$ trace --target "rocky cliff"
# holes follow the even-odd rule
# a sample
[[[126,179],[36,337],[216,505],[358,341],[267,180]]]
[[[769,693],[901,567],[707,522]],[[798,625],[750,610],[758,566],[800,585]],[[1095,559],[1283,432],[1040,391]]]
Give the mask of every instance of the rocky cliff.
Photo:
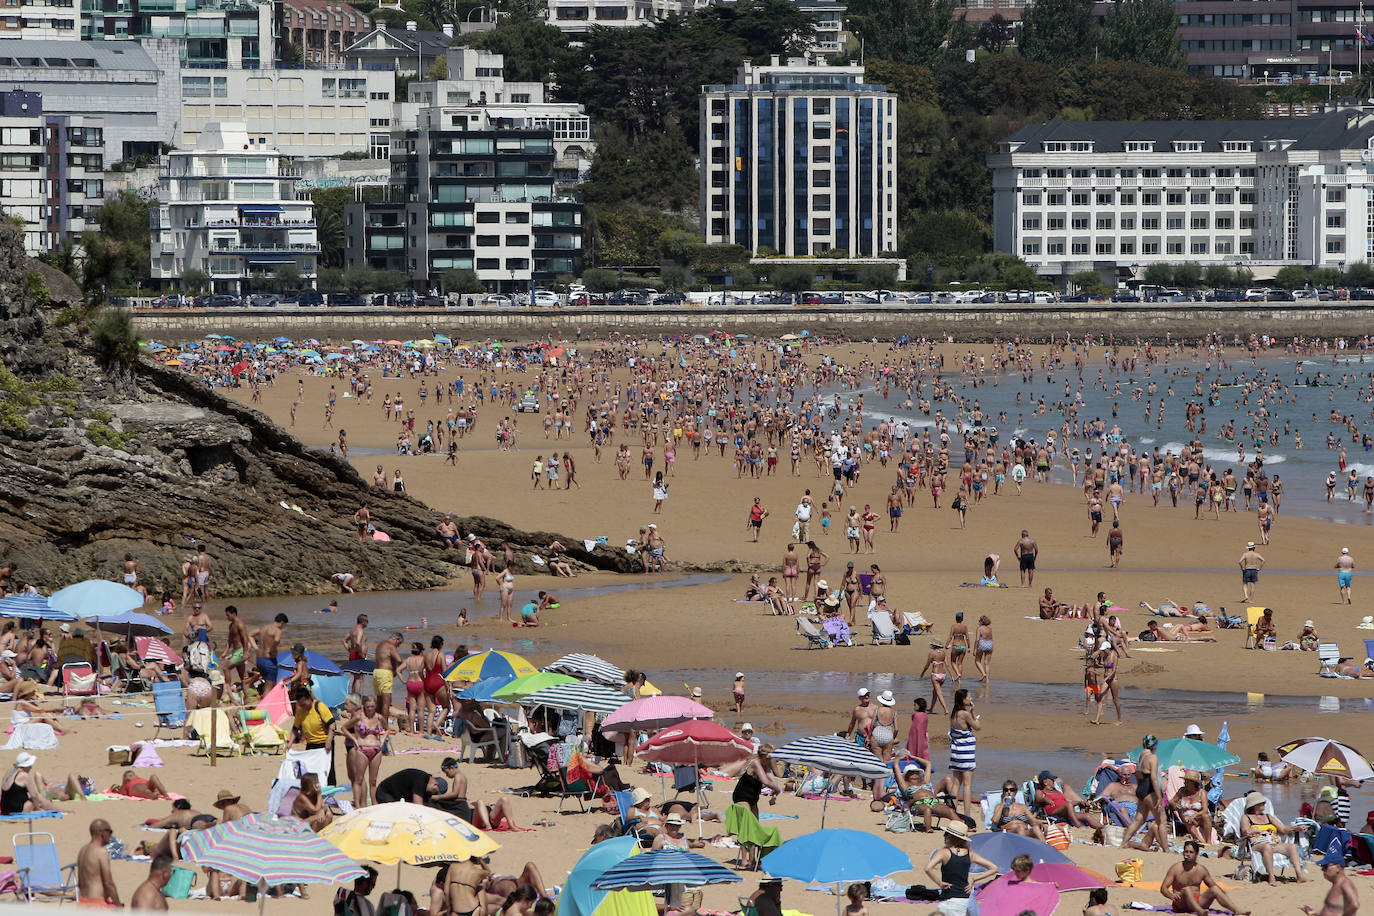
[[[45,592],[88,577],[117,578],[126,551],[137,557],[149,589],[180,592],[180,561],[200,543],[207,544],[216,567],[215,595],[328,592],[330,574],[351,571],[367,590],[422,588],[447,584],[457,573],[458,552],[443,550],[434,532],[436,513],[408,496],[371,489],[345,460],[305,446],[260,413],[221,396],[194,378],[134,356],[131,325],[107,314],[81,309],[70,281],[27,260],[12,227],[0,226],[0,529],[0,561],[16,563],[15,581],[32,583]],[[573,560],[588,567],[625,572],[633,567],[622,553],[582,551],[580,540],[554,533],[517,531],[492,518],[458,518],[462,533],[474,532],[494,545],[508,539],[524,558],[556,537],[569,546]],[[358,540],[351,518],[363,499],[369,501],[375,525],[392,537],[391,543]]]

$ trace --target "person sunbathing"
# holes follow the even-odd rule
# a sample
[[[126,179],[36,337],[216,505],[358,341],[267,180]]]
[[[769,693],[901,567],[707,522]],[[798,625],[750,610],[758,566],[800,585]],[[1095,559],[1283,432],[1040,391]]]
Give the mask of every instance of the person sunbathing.
[[[1338,667],[1337,672],[1340,676],[1351,678],[1374,678],[1374,659],[1370,658],[1366,658],[1362,666],[1348,665]]]
[[[1216,642],[1215,637],[1207,636],[1198,634],[1210,633],[1211,629],[1205,616],[1192,623],[1180,624],[1166,623],[1156,628],[1156,632],[1160,634],[1159,638],[1164,641],[1187,642]],[[1149,623],[1156,624],[1155,620]]]
[[[53,706],[46,706],[36,701],[37,685],[35,681],[25,680],[20,682],[14,694],[15,700],[11,717],[11,723],[16,726],[28,723],[45,724],[52,728],[54,733],[59,736],[66,735],[65,731],[52,716],[60,715],[62,711],[60,704]]]
[[[1317,651],[1319,639],[1312,620],[1307,620],[1305,623],[1296,640],[1298,646],[1301,651]]]
[[[1030,836],[1044,841],[1044,834],[1038,821],[1027,806],[1017,799],[1017,785],[1011,781],[1003,783],[1001,796],[992,813],[993,829],[1020,835]]]
[[[170,798],[170,794],[157,775],[151,775],[147,777],[139,777],[132,769],[124,772],[121,783],[111,786],[108,793],[149,800]]]
[[[1262,751],[1257,754],[1257,765],[1250,770],[1252,781],[1259,781],[1288,782],[1296,775],[1291,767],[1285,763],[1275,764],[1271,762],[1267,753]]]
[[[881,811],[888,807],[907,807],[914,818],[917,812],[923,817],[923,824],[913,826],[924,833],[930,831],[932,817],[954,820],[963,820],[962,816],[946,801],[951,800],[957,787],[949,777],[943,778],[939,785],[932,785],[929,779],[929,761],[915,757],[908,757],[900,761],[894,759],[892,766],[896,780],[895,788],[881,800],[876,800],[870,804],[872,810]],[[941,796],[942,789],[948,800],[942,801]]]
[[[1202,776],[1197,770],[1187,770],[1184,776],[1184,783],[1175,794],[1171,803],[1189,835],[1202,845],[1211,842],[1214,827],[1209,808],[1207,793],[1205,789]]]
[[[774,616],[789,616],[792,612],[781,589],[777,583],[777,576],[769,578],[768,583],[764,588],[762,594],[762,600],[769,604]]]
[[[304,821],[317,833],[332,822],[334,816],[324,801],[318,776],[313,773],[306,773],[301,778],[299,791],[292,805],[291,814]]]
[[[1188,617],[1193,616],[1193,611],[1172,599],[1167,599],[1156,607],[1143,600],[1138,604],[1155,616],[1166,617]]]
[[[1054,775],[1048,771],[1042,771],[1038,774],[1035,792],[1035,802],[1041,806],[1046,815],[1067,820],[1071,826],[1081,826],[1092,827],[1099,826],[1085,814],[1079,811],[1079,807],[1087,807],[1087,802],[1068,785],[1059,783]]]

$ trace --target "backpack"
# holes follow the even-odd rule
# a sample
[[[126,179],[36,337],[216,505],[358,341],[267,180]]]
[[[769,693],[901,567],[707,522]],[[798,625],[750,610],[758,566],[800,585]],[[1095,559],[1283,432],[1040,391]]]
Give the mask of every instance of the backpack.
[[[195,641],[188,646],[186,654],[186,663],[189,670],[198,673],[208,675],[212,664],[212,653],[208,643]]]

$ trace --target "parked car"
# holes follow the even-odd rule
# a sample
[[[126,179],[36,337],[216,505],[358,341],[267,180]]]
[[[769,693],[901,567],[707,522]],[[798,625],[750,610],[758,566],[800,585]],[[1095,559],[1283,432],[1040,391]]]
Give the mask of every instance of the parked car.
[[[275,307],[281,302],[280,297],[268,294],[255,294],[247,297],[246,304],[252,307]]]
[[[665,293],[657,295],[653,298],[653,304],[677,305],[685,303],[687,300],[686,294],[679,292],[674,292],[670,293]]]
[[[536,290],[534,294],[533,305],[537,307],[556,307],[560,305],[561,301],[558,295],[550,290]]]
[[[1140,297],[1135,293],[1127,291],[1119,291],[1112,296],[1112,301],[1118,303],[1136,303],[1140,302]]]
[[[500,307],[511,306],[515,303],[511,296],[503,294],[487,294],[481,301],[484,306],[493,306]]]
[[[517,412],[530,412],[539,413],[541,409],[538,396],[530,392],[526,392],[519,401],[516,407]]]
[[[1283,301],[1290,302],[1295,301],[1293,293],[1286,290],[1271,290],[1269,296],[1269,301]]]

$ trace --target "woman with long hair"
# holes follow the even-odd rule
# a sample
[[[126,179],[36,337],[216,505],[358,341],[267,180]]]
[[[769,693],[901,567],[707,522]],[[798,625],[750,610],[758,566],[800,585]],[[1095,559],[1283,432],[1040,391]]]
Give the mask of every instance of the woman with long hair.
[[[950,769],[958,787],[964,816],[971,816],[973,774],[976,768],[976,738],[974,733],[981,729],[980,717],[974,713],[974,704],[967,689],[961,688],[954,692],[949,731],[950,747]]]

